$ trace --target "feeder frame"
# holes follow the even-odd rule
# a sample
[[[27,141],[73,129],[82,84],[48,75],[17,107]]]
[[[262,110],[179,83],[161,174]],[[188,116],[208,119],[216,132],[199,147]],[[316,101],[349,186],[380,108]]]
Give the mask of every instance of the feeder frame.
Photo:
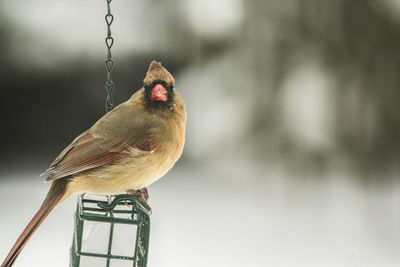
[[[110,267],[110,259],[116,259],[132,261],[132,267],[147,267],[150,230],[150,219],[148,211],[139,200],[132,196],[127,194],[112,196],[107,197],[107,201],[96,200],[88,198],[84,195],[79,195],[78,200],[77,209],[75,215],[75,226],[73,242],[71,250],[71,267],[79,267],[81,256],[100,257],[106,259],[106,267]],[[82,246],[82,240],[85,221],[92,221],[110,224],[110,228],[107,253],[106,254],[83,251]],[[137,226],[135,247],[132,255],[118,255],[112,254],[113,237],[115,224],[128,224]]]

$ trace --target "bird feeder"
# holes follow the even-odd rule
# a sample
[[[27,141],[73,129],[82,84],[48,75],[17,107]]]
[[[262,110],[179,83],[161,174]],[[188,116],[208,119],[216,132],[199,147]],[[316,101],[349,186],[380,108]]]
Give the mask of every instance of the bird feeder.
[[[125,195],[109,196],[107,197],[87,195],[80,195],[78,198],[77,208],[75,216],[75,225],[70,264],[71,267],[90,267],[94,266],[99,267],[127,266],[136,267],[146,267],[148,256],[150,225],[150,220],[148,211],[139,200],[130,195]]]
[[[124,194],[115,196],[102,196],[80,195],[78,198],[77,208],[75,216],[75,226],[70,261],[70,267],[106,267],[121,266],[146,267],[148,257],[150,226],[150,219],[148,211],[141,202],[131,195]],[[114,83],[111,75],[114,65],[114,61],[112,58],[111,49],[114,43],[114,39],[111,34],[111,25],[114,19],[110,6],[112,0],[106,0],[107,4],[107,12],[105,19],[107,26],[107,35],[105,39],[107,50],[107,55],[105,63],[106,74],[106,81],[105,86],[107,94],[106,103],[106,112],[114,108],[112,95],[114,90]]]

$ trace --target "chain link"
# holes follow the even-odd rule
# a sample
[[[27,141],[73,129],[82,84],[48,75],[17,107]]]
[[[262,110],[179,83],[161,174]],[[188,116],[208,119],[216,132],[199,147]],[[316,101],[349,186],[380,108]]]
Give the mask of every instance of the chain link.
[[[111,35],[111,25],[114,19],[113,13],[112,15],[110,5],[112,0],[106,0],[107,2],[107,11],[108,11],[105,17],[105,19],[107,26],[107,36],[105,39],[105,41],[107,49],[107,58],[105,62],[106,76],[105,88],[107,93],[106,102],[106,103],[105,107],[107,112],[111,111],[114,107],[113,100],[114,82],[112,80],[112,71],[114,66],[114,62],[112,58],[111,49],[114,43],[114,39]]]

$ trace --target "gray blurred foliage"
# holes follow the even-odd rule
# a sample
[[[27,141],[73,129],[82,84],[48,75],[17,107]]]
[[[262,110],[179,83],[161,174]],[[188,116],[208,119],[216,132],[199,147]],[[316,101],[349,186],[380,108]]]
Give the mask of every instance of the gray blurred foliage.
[[[339,166],[360,171],[363,178],[373,178],[376,171],[398,171],[399,153],[400,115],[398,111],[400,55],[400,6],[393,1],[332,0],[248,1],[203,1],[152,1],[114,1],[115,22],[113,26],[116,42],[113,49],[116,62],[114,77],[116,84],[115,99],[118,104],[141,87],[146,68],[152,59],[160,60],[176,76],[177,88],[184,97],[189,110],[187,145],[183,159],[189,164],[200,160],[204,162],[234,161],[244,159],[260,165],[282,164],[286,168],[304,172],[312,171],[321,172]],[[96,8],[92,14],[90,5],[65,14],[67,22],[76,16],[76,22],[64,31],[51,33],[43,29],[31,34],[27,18],[10,15],[19,3],[5,1],[0,4],[0,50],[3,58],[0,65],[2,100],[0,116],[2,122],[0,159],[4,164],[18,158],[50,160],[78,134],[88,128],[104,113],[104,71],[103,62],[105,58],[103,7]],[[46,17],[45,4],[51,6],[50,1],[36,1],[44,9],[35,17]],[[75,36],[78,31],[76,42],[57,40],[59,36]],[[42,9],[36,7],[31,13]]]

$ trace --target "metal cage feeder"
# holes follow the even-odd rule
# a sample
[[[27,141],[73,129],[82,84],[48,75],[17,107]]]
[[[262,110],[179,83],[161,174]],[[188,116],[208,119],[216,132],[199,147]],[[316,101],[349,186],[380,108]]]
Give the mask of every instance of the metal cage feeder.
[[[71,267],[90,267],[94,266],[98,267],[103,266],[107,267],[120,266],[147,267],[150,229],[150,219],[148,211],[139,200],[132,196],[125,194],[126,195],[108,196],[79,195],[78,200],[77,209],[75,215],[75,225],[70,264]]]

